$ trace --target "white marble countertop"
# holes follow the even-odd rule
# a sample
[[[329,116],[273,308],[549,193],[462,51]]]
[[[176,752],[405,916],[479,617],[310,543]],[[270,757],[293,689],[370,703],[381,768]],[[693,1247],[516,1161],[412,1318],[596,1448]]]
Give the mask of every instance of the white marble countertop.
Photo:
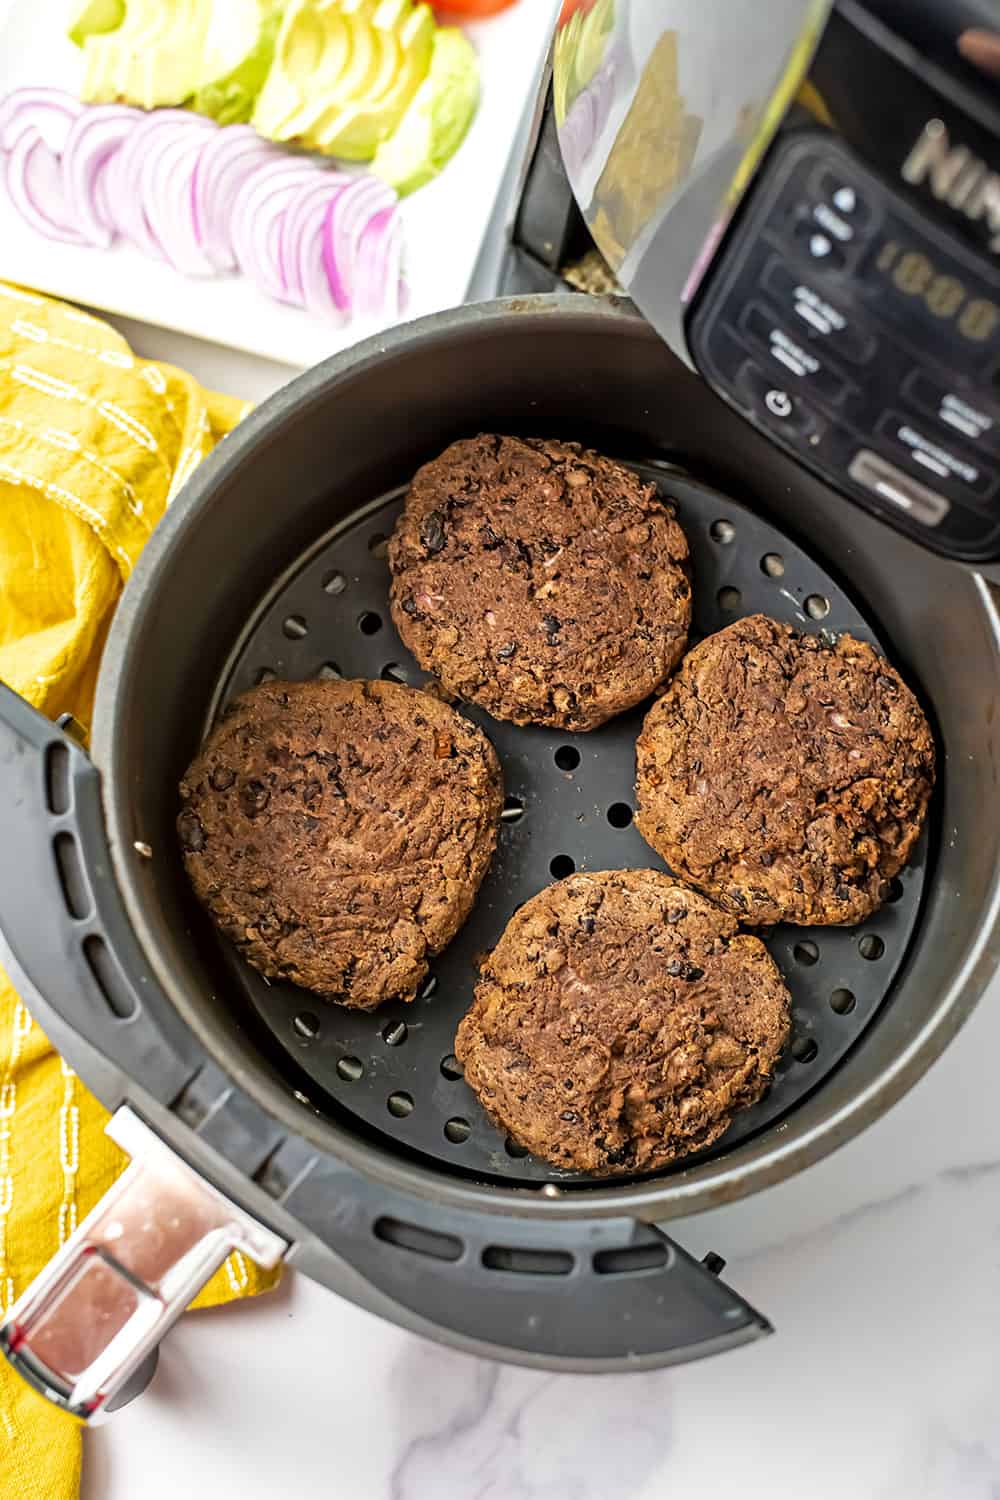
[[[175,1500],[178,1495],[250,1499],[314,1495],[349,1500],[728,1500],[994,1500],[1000,1495],[1000,1118],[995,1077],[1000,1056],[1000,988],[997,984],[941,1061],[893,1111],[835,1156],[757,1197],[672,1226],[677,1241],[699,1256],[712,1248],[728,1260],[724,1278],[773,1321],[777,1336],[706,1362],[657,1373],[591,1377],[549,1375],[490,1364],[431,1344],[377,1320],[298,1275],[260,1302],[189,1316],[169,1335],[155,1380],[143,1398],[86,1437],[83,1500]],[[290,372],[154,329],[121,324],[137,350],[183,363],[207,383],[259,400]]]

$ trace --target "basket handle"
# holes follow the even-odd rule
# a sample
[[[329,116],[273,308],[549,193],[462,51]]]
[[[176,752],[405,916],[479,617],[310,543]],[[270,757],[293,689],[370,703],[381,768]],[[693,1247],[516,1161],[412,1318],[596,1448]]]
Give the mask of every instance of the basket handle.
[[[111,1118],[106,1131],[132,1158],[129,1166],[15,1303],[0,1326],[0,1348],[14,1368],[48,1400],[81,1419],[99,1420],[156,1348],[160,1340],[231,1251],[240,1250],[266,1269],[284,1257],[289,1245],[208,1184],[125,1106]]]

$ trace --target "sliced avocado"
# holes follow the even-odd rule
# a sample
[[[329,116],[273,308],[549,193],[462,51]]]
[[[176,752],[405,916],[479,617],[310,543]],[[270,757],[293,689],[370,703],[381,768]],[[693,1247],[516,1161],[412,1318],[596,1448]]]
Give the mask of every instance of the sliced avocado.
[[[429,71],[394,133],[376,151],[372,169],[402,196],[419,188],[439,173],[461,145],[476,112],[480,92],[478,59],[474,48],[458,28],[448,27],[436,31]]]
[[[412,9],[398,4],[398,0],[384,0],[373,21],[373,32],[383,51],[383,64],[362,95],[357,95],[346,105],[326,110],[306,139],[328,154],[355,161],[369,161],[380,145],[394,133],[429,72],[438,30],[429,4],[421,4]]]
[[[320,121],[356,97],[363,97],[370,88],[382,86],[380,81],[389,76],[399,57],[393,50],[393,41],[383,30],[376,31],[373,23],[379,0],[338,0],[347,33],[349,48],[346,60],[335,79],[330,77],[329,86],[310,92],[308,106],[301,113],[296,123],[298,139],[314,149],[324,149],[317,137],[317,128]]]
[[[348,17],[344,0],[296,0],[285,12],[277,38],[273,63],[255,107],[252,122],[262,135],[282,141],[301,138],[309,123],[351,68],[363,72],[370,63],[367,22],[353,13]],[[368,9],[374,9],[374,0],[368,0]]]
[[[77,0],[71,15],[68,36],[75,45],[82,48],[87,36],[110,33],[121,25],[125,14],[125,0]]]
[[[190,102],[193,109],[216,120],[222,125],[248,121],[271,66],[281,19],[281,7],[277,0],[213,0],[200,75],[201,80]]]
[[[127,0],[122,25],[107,34],[87,35],[84,42],[84,79],[80,97],[86,102],[128,102],[146,109],[183,103],[196,89],[211,15],[211,0]]]

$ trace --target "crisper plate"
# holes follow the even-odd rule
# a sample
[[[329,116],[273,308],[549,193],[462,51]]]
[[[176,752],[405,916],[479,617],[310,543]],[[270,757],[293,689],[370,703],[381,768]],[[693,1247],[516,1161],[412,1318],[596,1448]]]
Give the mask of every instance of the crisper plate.
[[[502,760],[508,803],[493,864],[469,921],[434,963],[424,991],[414,1003],[390,1002],[372,1014],[346,1010],[286,983],[265,981],[219,938],[238,984],[272,1034],[314,1084],[316,1107],[336,1105],[398,1144],[456,1170],[503,1179],[589,1183],[596,1179],[558,1169],[523,1153],[494,1128],[465,1083],[453,1056],[455,1029],[472,998],[480,956],[494,945],[514,909],[553,879],[579,869],[665,867],[633,826],[635,742],[647,704],[586,735],[502,723],[471,705],[462,710],[488,734]],[[385,543],[402,505],[401,491],[360,510],[320,541],[276,587],[248,628],[217,698],[217,708],[268,675],[304,680],[322,674],[426,682],[389,620]],[[715,1156],[776,1121],[824,1080],[860,1036],[888,995],[917,923],[929,851],[926,829],[911,863],[894,886],[894,899],[860,928],[759,929],[790,986],[794,1029],[767,1096],[740,1116],[707,1155]],[[694,640],[757,611],[806,629],[849,633],[879,646],[876,630],[829,574],[766,520],[662,465],[634,465],[674,502],[693,555]],[[295,616],[291,638],[284,625]]]

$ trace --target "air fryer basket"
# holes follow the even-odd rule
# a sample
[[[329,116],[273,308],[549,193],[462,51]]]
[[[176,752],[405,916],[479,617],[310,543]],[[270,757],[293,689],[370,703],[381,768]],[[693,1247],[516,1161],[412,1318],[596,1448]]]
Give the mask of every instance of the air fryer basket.
[[[997,617],[985,586],[870,519],[798,469],[712,396],[625,306],[566,296],[506,301],[443,314],[378,338],[298,379],[247,420],[193,476],[150,542],[116,614],[101,673],[90,766],[72,749],[72,793],[54,803],[22,764],[27,742],[51,756],[56,729],[23,726],[16,754],[0,734],[0,771],[11,767],[17,871],[0,859],[0,922],[44,1024],[110,1108],[128,1102],[184,1160],[291,1245],[290,1257],[312,1275],[412,1327],[502,1357],[566,1368],[634,1368],[720,1347],[763,1328],[762,1319],[661,1235],[670,1218],[733,1199],[800,1169],[861,1129],[914,1083],[968,1014],[998,961],[998,859]],[[693,544],[698,632],[757,608],[806,624],[874,637],[923,695],[938,731],[941,762],[934,828],[892,902],[861,932],[777,931],[768,939],[794,990],[797,1035],[770,1096],[716,1149],[658,1176],[630,1182],[572,1179],[506,1150],[447,1061],[455,1020],[469,997],[472,952],[493,940],[515,904],[550,878],[557,855],[591,867],[657,862],[629,825],[634,720],[574,738],[483,721],[503,756],[512,805],[495,867],[468,930],[435,965],[436,991],[412,1004],[355,1017],[281,986],[264,987],[218,941],[193,901],[175,848],[176,783],[221,702],[261,673],[416,674],[388,624],[381,541],[412,471],[456,437],[484,430],[575,438],[644,465],[678,507]],[[63,899],[51,852],[62,834],[76,842],[93,897],[91,909],[33,941],[31,910]]]

